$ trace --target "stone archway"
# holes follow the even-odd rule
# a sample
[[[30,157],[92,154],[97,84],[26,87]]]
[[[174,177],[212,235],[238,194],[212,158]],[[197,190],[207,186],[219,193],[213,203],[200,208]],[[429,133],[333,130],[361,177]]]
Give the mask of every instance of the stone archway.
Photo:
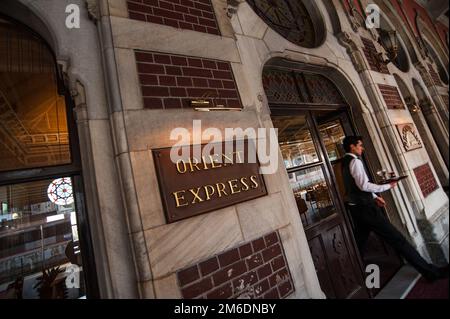
[[[273,58],[265,64],[263,72],[263,84],[270,108],[272,117],[273,125],[283,132],[279,137],[281,152],[284,160],[289,162],[299,154],[284,146],[294,142],[287,141],[285,132],[295,131],[299,126],[297,122],[309,113],[314,120],[314,125],[309,127],[328,125],[332,122],[337,127],[342,127],[341,136],[356,134],[365,135],[367,143],[367,152],[370,170],[374,174],[380,166],[369,132],[369,128],[365,126],[367,113],[360,102],[360,97],[349,79],[337,69],[325,65],[319,66],[290,60],[282,58]],[[323,241],[326,247],[330,234],[334,228],[322,228],[308,221],[309,212],[306,208],[309,202],[308,197],[303,198],[299,191],[295,191],[296,187],[294,182],[293,186],[295,201],[303,223],[310,248],[319,276],[322,287],[328,295],[336,283],[329,284],[323,262],[322,254],[316,241]],[[373,236],[370,240],[369,248],[363,254],[358,256],[363,264],[376,261],[390,274],[395,273],[398,259],[394,252],[377,237]],[[337,193],[342,200],[345,196],[343,182],[341,178],[341,166],[338,155],[335,161],[330,161],[328,167],[330,178],[337,189]],[[387,212],[391,221],[401,230],[406,233],[401,219],[396,210],[396,206],[390,193],[385,195],[390,203],[389,207],[394,209]],[[304,169],[301,160],[299,166],[288,166],[287,170],[290,177],[290,184],[295,179],[292,174],[296,174]],[[291,83],[297,83],[298,90],[305,93],[296,98],[295,85]],[[341,209],[346,216],[346,209],[342,209],[345,204],[345,199],[342,205],[336,203],[337,209]],[[321,140],[325,136],[317,133],[314,138]],[[390,268],[380,260],[389,260]],[[322,92],[319,97],[314,98],[314,92]],[[353,226],[349,228],[350,235],[354,232]],[[316,102],[305,102],[309,98]],[[332,154],[324,158],[334,158]],[[327,251],[324,255],[334,255]],[[348,112],[352,113],[348,121]],[[339,94],[332,93],[338,89]],[[338,94],[343,100],[336,98]],[[339,109],[335,109],[336,105],[340,105]],[[315,89],[309,88],[313,85]],[[315,84],[308,84],[310,81]],[[316,88],[321,87],[321,91]]]
[[[357,90],[352,84],[350,79],[339,70],[332,67],[321,65],[314,65],[276,57],[266,62],[265,66],[279,67],[295,71],[315,73],[324,76],[333,82],[339,89],[341,94],[345,99],[349,107],[350,119],[357,134],[364,136],[370,137],[378,133],[373,133],[373,128],[368,126],[366,123],[373,121],[365,108],[361,102],[361,98]],[[386,195],[386,201],[389,203],[387,212],[392,223],[406,234],[408,233],[397,209],[393,196],[390,193]],[[370,158],[370,169],[375,172],[378,168],[382,167],[381,161],[378,153],[372,141],[368,140],[365,147],[367,156]]]
[[[16,292],[17,298],[77,298],[81,297],[68,291],[63,279],[58,285],[58,291],[47,294],[41,289],[34,289],[40,285],[33,283],[40,274],[56,272],[60,269],[67,272],[75,266],[80,280],[73,283],[78,286],[81,296],[99,297],[90,226],[84,202],[83,175],[79,147],[78,132],[74,115],[74,102],[67,89],[58,68],[52,46],[38,33],[26,25],[0,11],[0,163],[0,181],[2,197],[1,201],[6,204],[8,213],[18,212],[12,220],[16,223],[13,228],[23,228],[23,235],[12,232],[9,226],[1,228],[2,245],[1,249],[5,252],[0,276],[2,285],[14,279],[19,287]],[[36,256],[36,246],[42,251],[41,261]],[[21,11],[29,17],[33,14],[29,11]],[[63,221],[53,224],[49,223],[56,220]],[[56,281],[47,283],[56,286]]]
[[[45,41],[50,47],[52,52],[58,52],[56,37],[51,28],[44,22],[45,20],[40,18],[38,15],[25,5],[18,1],[5,0],[0,2],[0,13],[1,13],[27,26],[45,40]]]

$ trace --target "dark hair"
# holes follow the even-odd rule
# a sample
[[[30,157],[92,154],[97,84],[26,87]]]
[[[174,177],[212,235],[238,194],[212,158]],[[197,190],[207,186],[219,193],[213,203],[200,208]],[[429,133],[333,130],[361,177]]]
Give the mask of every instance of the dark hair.
[[[355,147],[358,143],[358,141],[362,141],[363,139],[363,137],[361,136],[346,136],[343,140],[343,145],[344,149],[346,152],[350,152],[350,145],[355,145]]]

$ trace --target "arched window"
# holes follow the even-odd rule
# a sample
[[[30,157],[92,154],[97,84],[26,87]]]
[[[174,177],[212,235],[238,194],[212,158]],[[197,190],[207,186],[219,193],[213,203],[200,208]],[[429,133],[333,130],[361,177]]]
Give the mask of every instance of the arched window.
[[[270,27],[282,36],[293,43],[303,47],[312,48],[320,46],[323,42],[325,38],[325,28],[324,21],[314,3],[310,1],[292,0],[246,0],[256,13]]]
[[[53,54],[46,43],[29,29],[0,15],[0,234],[0,298],[79,298],[85,296],[91,286],[86,285],[87,271],[86,259],[92,264],[92,258],[86,258],[90,241],[83,212],[82,197],[81,168],[74,122],[72,115],[70,98],[63,94]]]
[[[439,77],[443,83],[447,84],[448,85],[449,83],[448,74],[446,70],[448,68],[444,67],[436,52],[429,42],[425,40],[424,42],[427,50],[431,58],[436,65],[438,70]]]

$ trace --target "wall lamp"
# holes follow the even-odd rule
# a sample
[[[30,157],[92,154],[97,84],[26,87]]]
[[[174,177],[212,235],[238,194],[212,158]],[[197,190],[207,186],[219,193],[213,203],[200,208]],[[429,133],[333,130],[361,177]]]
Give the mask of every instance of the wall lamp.
[[[191,100],[190,103],[191,107],[193,107],[195,111],[209,112],[210,111],[242,111],[242,109],[240,108],[227,107],[221,104],[219,104],[211,103],[211,101],[203,99],[198,99],[196,100]]]
[[[378,42],[382,45],[386,52],[388,58],[384,60],[383,53],[378,53],[372,52],[372,54],[375,58],[378,63],[386,65],[396,59],[398,52],[398,40],[397,35],[395,30],[390,30],[388,31],[381,29],[379,31],[379,37]]]
[[[410,112],[415,113],[421,112],[419,111],[421,110],[419,106],[415,104],[411,105],[409,108]]]

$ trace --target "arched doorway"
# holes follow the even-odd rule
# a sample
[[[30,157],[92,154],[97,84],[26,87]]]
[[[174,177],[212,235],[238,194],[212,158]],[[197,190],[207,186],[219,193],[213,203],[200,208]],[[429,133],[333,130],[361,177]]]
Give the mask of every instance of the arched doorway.
[[[1,204],[0,219],[0,298],[34,299],[98,297],[98,290],[95,277],[95,268],[87,217],[84,206],[81,166],[77,134],[73,113],[73,101],[64,86],[64,82],[56,64],[54,56],[47,43],[37,34],[27,27],[8,17],[0,15],[0,200]]]
[[[263,73],[263,84],[270,108],[271,116],[274,127],[278,128],[278,138],[284,163],[302,222],[322,289],[328,298],[367,298],[375,295],[379,290],[367,289],[364,282],[365,264],[374,263],[381,267],[381,288],[396,273],[402,263],[394,251],[373,234],[370,240],[370,244],[362,254],[357,250],[353,234],[354,226],[347,213],[344,192],[343,180],[341,176],[341,160],[345,153],[342,146],[342,141],[345,136],[355,134],[355,129],[350,118],[348,105],[343,96],[332,81],[320,74],[286,68],[291,62],[280,59],[274,59],[265,66]]]

